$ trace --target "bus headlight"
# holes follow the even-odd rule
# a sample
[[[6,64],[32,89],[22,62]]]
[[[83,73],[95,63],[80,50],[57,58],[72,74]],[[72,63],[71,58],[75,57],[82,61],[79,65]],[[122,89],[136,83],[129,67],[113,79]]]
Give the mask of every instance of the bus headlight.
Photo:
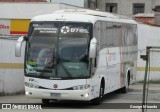
[[[73,87],[73,90],[82,90],[87,89],[91,86],[87,84],[86,85],[82,85],[76,86]]]
[[[25,85],[30,88],[39,88],[39,85],[34,84],[26,82],[25,81]]]

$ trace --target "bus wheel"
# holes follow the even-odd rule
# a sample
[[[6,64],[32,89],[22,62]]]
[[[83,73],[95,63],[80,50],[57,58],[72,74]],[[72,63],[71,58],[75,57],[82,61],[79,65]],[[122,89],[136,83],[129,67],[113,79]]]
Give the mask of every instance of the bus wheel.
[[[92,103],[96,105],[98,105],[102,103],[104,94],[104,86],[102,86],[102,82],[100,88],[99,93],[99,97],[96,98],[92,100]]]
[[[48,104],[50,100],[48,99],[42,99],[42,103],[44,104]]]
[[[129,89],[130,78],[128,74],[127,76],[127,80],[125,82],[125,88],[124,86],[121,90],[121,93],[127,93]]]

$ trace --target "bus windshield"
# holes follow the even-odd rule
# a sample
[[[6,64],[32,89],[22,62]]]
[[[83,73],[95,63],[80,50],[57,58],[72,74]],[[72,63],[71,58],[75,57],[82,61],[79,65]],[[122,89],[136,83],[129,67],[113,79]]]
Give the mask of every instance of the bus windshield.
[[[28,36],[29,40],[28,40],[26,49],[25,68],[25,75],[35,77],[40,77],[53,79],[74,78],[83,78],[90,77],[89,70],[90,72],[89,62],[89,58],[88,54],[89,48],[89,42],[91,38],[92,30],[92,24],[90,23],[62,23],[56,22],[58,23],[48,22],[35,22],[30,24],[30,28]]]

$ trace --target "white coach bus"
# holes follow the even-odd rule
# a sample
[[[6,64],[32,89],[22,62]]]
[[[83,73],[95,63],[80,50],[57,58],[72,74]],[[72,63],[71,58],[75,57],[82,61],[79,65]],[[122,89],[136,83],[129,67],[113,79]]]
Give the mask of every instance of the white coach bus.
[[[31,21],[29,29],[27,36],[21,37],[18,40],[16,46],[16,56],[20,56],[21,52],[21,46],[23,41],[26,41],[25,58],[25,66],[24,70],[25,74],[25,93],[27,97],[43,99],[42,100],[43,103],[49,103],[50,100],[70,100],[91,101],[95,104],[100,104],[104,95],[115,90],[120,89],[123,93],[127,92],[130,83],[134,82],[136,72],[137,50],[137,24],[132,20],[128,19],[124,19],[109,13],[102,12],[83,9],[68,9],[58,11],[52,14],[42,15],[34,17]]]

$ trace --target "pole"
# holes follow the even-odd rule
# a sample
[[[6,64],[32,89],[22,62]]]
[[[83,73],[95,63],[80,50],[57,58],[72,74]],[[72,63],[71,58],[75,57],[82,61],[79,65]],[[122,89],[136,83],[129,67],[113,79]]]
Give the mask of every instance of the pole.
[[[145,101],[146,99],[145,98],[146,94],[145,96],[146,89],[147,77],[148,66],[149,56],[149,51],[151,47],[147,47],[146,51],[147,49],[146,54],[146,62],[145,73],[143,87],[143,92],[142,105],[142,112],[144,112],[143,104],[144,106],[146,102]]]

